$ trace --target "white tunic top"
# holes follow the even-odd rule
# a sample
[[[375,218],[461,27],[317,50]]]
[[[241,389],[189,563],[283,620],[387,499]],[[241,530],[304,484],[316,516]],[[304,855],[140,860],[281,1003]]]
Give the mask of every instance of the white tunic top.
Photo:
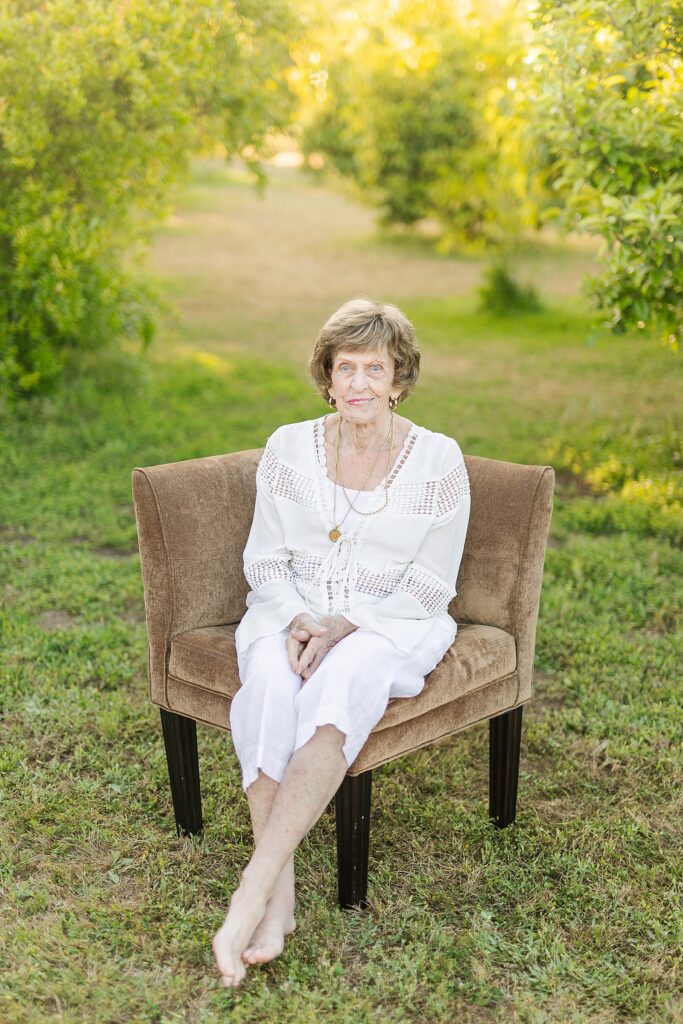
[[[447,609],[456,592],[456,582],[469,521],[471,489],[462,453],[456,440],[413,423],[388,477],[387,506],[376,514],[363,516],[351,511],[340,528],[342,535],[335,543],[331,539],[334,484],[328,476],[324,436],[324,416],[315,419],[279,426],[268,438],[256,474],[256,500],[253,521],[244,554],[244,573],[251,589],[246,598],[247,610],[236,631],[237,650],[243,653],[255,639],[281,631],[300,612],[308,612],[315,618],[339,612],[354,624],[388,636],[405,653],[411,652],[425,638],[438,617],[456,626]],[[365,512],[384,504],[384,479],[373,492],[349,492],[354,504]],[[337,523],[349,506],[338,486]]]

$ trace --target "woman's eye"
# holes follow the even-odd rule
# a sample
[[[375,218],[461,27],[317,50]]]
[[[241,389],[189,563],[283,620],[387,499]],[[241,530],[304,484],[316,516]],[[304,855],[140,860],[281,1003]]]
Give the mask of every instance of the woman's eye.
[[[374,372],[382,372],[382,364],[374,364],[369,368]],[[340,364],[338,368],[339,372],[344,372],[350,369],[349,364]]]

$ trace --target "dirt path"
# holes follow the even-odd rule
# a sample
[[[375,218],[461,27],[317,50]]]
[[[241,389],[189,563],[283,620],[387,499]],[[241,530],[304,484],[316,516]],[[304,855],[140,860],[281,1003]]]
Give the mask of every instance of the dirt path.
[[[532,327],[527,338],[514,321],[500,325],[500,338],[486,332],[463,337],[462,318],[443,311],[443,328],[437,325],[433,306],[422,324],[421,305],[425,300],[461,297],[459,305],[476,307],[476,289],[488,260],[436,256],[425,240],[381,234],[376,227],[374,211],[327,187],[315,185],[298,169],[269,168],[270,182],[263,199],[256,194],[243,168],[216,160],[196,161],[192,183],[182,191],[175,215],[157,235],[152,249],[152,268],[166,280],[166,291],[180,313],[161,330],[152,357],[187,356],[219,371],[231,354],[247,352],[268,359],[283,360],[311,387],[306,366],[318,333],[326,318],[347,299],[361,294],[400,305],[414,321],[423,353],[420,395],[442,396],[445,382],[455,395],[463,385],[487,407],[495,403],[521,421],[541,416],[567,423],[648,419],[662,409],[662,380],[667,380],[667,408],[683,400],[683,375],[655,340],[612,337],[589,347],[578,329],[557,327],[558,345],[534,344]],[[514,265],[520,280],[532,281],[544,299],[552,301],[575,296],[578,308],[587,308],[580,294],[580,277],[598,267],[591,257],[597,244],[589,239],[554,240],[550,236]]]
[[[259,199],[239,165],[229,169],[221,160],[196,162],[194,183],[183,191],[178,211],[154,241],[152,267],[169,281],[169,291],[183,319],[167,332],[163,343],[181,351],[189,347],[218,355],[239,349],[270,357],[287,356],[306,361],[322,323],[341,303],[358,294],[402,305],[428,298],[471,295],[481,278],[485,260],[437,256],[425,244],[406,239],[382,240],[375,225],[375,213],[326,187],[316,186],[300,170],[269,167],[270,182],[264,197]],[[560,297],[576,293],[581,275],[588,269],[585,242],[550,247],[544,259],[542,281],[536,283],[543,295]],[[434,354],[431,370],[438,374],[458,356],[447,352]],[[521,269],[529,280],[536,275],[533,264]],[[462,372],[472,364],[460,356]]]

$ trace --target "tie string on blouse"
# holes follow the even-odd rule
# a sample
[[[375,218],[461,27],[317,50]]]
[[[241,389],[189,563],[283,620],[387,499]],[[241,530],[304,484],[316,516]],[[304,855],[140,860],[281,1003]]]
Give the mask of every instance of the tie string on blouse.
[[[357,540],[359,534],[356,530],[353,534],[344,534],[339,537],[319,567],[313,578],[306,587],[305,600],[310,614],[315,618],[315,614],[311,609],[308,596],[312,586],[319,585],[323,605],[328,603],[329,615],[348,609],[348,605],[344,604],[344,593],[348,591],[350,603],[354,601],[358,574]],[[334,586],[331,608],[329,604],[327,586],[328,580]]]

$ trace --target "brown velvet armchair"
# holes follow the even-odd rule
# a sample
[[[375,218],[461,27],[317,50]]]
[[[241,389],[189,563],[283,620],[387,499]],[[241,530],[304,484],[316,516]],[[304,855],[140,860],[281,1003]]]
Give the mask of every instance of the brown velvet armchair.
[[[392,700],[348,772],[335,798],[339,897],[340,907],[366,907],[372,769],[484,720],[489,719],[489,817],[498,828],[508,826],[515,819],[523,706],[532,698],[534,648],[546,542],[551,517],[555,475],[551,466],[530,466],[465,455],[472,498],[468,531],[457,583],[457,595],[448,609],[458,624],[457,639],[427,680],[419,696]],[[145,599],[151,701],[160,709],[177,831],[196,835],[202,827],[196,721],[229,731],[229,703],[240,685],[234,640],[235,629],[245,611],[247,588],[242,559],[255,504],[255,475],[262,448],[133,470],[132,480]]]

